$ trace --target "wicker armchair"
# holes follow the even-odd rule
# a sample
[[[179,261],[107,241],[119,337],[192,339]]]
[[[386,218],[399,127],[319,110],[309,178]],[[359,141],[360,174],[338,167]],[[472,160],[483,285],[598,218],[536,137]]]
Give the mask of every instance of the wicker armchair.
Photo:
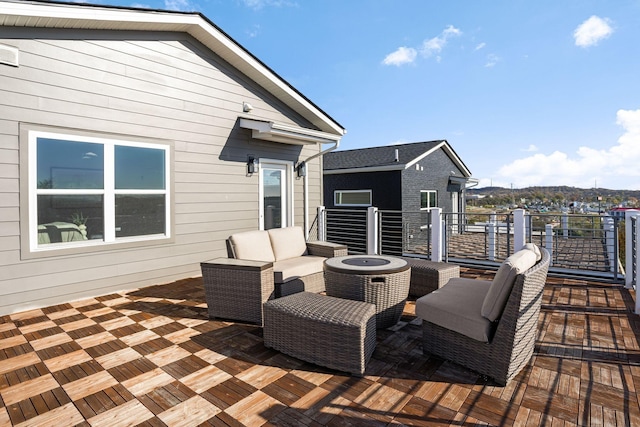
[[[466,335],[427,321],[423,321],[423,351],[452,361],[492,378],[499,384],[504,385],[519,373],[532,357],[537,335],[537,328],[542,295],[548,271],[550,259],[549,253],[544,249],[540,249],[541,259],[532,267],[517,276],[500,317],[490,324],[487,342],[472,338]],[[473,282],[487,282],[473,279],[456,279],[466,281],[470,288],[475,287]]]

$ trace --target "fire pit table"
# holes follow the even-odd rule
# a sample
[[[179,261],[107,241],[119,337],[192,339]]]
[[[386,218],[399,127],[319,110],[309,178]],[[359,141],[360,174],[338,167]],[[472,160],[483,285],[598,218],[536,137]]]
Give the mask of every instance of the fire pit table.
[[[375,255],[353,255],[329,258],[324,261],[326,293],[331,296],[367,302],[376,305],[376,328],[385,328],[395,325],[401,317],[408,294],[410,283],[410,267],[405,260],[396,257]]]

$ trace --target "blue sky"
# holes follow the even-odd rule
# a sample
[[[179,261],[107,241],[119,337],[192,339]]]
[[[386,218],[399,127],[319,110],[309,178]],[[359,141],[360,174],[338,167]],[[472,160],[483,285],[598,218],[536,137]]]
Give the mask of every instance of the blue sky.
[[[519,188],[535,185],[568,185],[586,188],[640,189],[640,0],[589,0],[394,0],[139,0],[93,0],[97,3],[201,12],[345,127],[341,150],[446,138],[483,187],[490,185]]]

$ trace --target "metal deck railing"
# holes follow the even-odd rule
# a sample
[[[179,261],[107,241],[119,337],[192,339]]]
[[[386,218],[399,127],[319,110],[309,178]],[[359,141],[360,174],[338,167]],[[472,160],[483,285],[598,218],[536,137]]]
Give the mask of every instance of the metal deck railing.
[[[326,240],[347,245],[351,254],[377,253],[391,255],[412,255],[431,259],[434,245],[442,245],[442,260],[488,266],[497,265],[514,252],[515,236],[522,231],[524,241],[531,242],[548,249],[552,256],[552,271],[579,275],[586,274],[606,278],[621,279],[624,274],[620,253],[620,228],[625,222],[611,217],[594,215],[524,214],[524,224],[515,224],[514,214],[441,213],[442,240],[436,243],[433,238],[433,220],[431,211],[407,212],[370,209],[322,209],[319,214],[325,218],[313,224],[326,224]]]

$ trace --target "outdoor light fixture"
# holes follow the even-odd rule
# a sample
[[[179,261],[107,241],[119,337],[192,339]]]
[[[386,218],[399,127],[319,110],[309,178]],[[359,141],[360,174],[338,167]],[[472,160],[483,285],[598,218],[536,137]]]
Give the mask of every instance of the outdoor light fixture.
[[[300,177],[304,177],[307,175],[307,171],[306,164],[303,160],[303,162],[299,163],[296,169],[297,171],[297,176]]]
[[[252,174],[256,172],[257,167],[256,163],[256,159],[253,156],[249,156],[247,162],[247,174]]]
[[[252,111],[253,110],[253,106],[247,102],[243,102],[243,112],[248,113]]]

